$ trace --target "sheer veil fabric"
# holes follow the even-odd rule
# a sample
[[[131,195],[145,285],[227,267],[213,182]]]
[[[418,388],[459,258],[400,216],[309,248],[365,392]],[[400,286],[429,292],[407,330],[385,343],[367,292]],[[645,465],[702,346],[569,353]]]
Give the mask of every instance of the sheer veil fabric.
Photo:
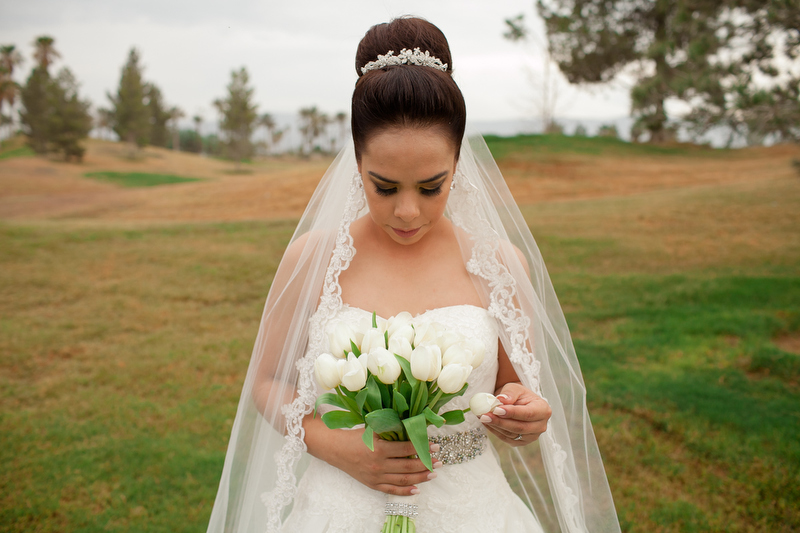
[[[464,262],[489,313],[498,322],[501,341],[523,384],[549,402],[553,413],[546,430],[537,443],[521,448],[496,446],[511,486],[532,510],[545,531],[580,532],[619,532],[618,520],[586,406],[585,387],[563,312],[558,302],[541,254],[481,135],[469,135],[464,138],[446,212],[455,226]],[[341,150],[316,189],[277,270],[267,300],[231,434],[220,485],[207,531],[277,533],[289,512],[308,458],[303,440],[302,418],[311,411],[320,391],[313,377],[314,358],[328,347],[321,325],[343,305],[338,277],[356,253],[348,227],[367,211],[352,144]]]

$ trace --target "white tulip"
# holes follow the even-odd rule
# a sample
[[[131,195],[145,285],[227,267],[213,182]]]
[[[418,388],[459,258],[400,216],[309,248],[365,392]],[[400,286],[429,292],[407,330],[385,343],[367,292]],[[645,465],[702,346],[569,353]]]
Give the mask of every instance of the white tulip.
[[[345,358],[348,352],[352,351],[351,341],[355,342],[357,346],[360,340],[356,331],[347,324],[343,322],[339,322],[334,329],[329,335],[329,346],[331,354],[339,358]],[[363,332],[360,336],[363,338]]]
[[[484,345],[481,341],[477,340],[465,340],[463,343],[467,349],[471,351],[473,356],[473,360],[471,364],[472,368],[476,368],[481,365],[484,360],[486,349]]]
[[[394,338],[406,338],[409,344],[413,343],[415,337],[415,333],[414,329],[410,323],[395,329],[394,332],[389,334],[389,339],[390,343]]]
[[[341,381],[336,357],[328,353],[323,353],[316,359],[315,366],[315,377],[320,386],[325,390],[332,389],[340,385]]]
[[[434,323],[423,323],[414,325],[415,334],[413,344],[415,347],[426,344],[436,343],[439,333],[437,328]]]
[[[397,334],[389,339],[389,347],[388,349],[391,353],[396,354],[410,361],[412,349],[410,340]]]
[[[459,391],[464,385],[472,370],[472,366],[458,363],[444,365],[437,379],[438,387],[446,394],[451,394]]]
[[[367,353],[378,347],[386,347],[384,334],[382,330],[374,328],[370,328],[364,335],[360,348],[362,354]]]
[[[406,326],[410,326],[413,317],[410,313],[406,312],[402,312],[388,319],[386,325],[386,330],[389,334],[390,337],[395,334],[396,331]]]
[[[426,344],[416,347],[411,354],[410,363],[412,374],[416,379],[423,381],[432,381],[436,379],[441,371],[441,351],[437,344]]]
[[[492,411],[503,404],[492,394],[481,392],[482,393],[477,393],[471,398],[469,403],[471,412],[477,417],[481,417],[483,415]]]
[[[465,348],[465,346],[461,343],[450,346],[443,354],[442,359],[442,364],[446,366],[454,363],[468,365],[472,366],[473,358],[473,353]]]
[[[402,370],[400,365],[394,355],[388,350],[384,348],[377,348],[369,353],[367,362],[369,371],[385,384],[391,384],[395,382],[399,376]]]
[[[366,367],[367,359],[366,354],[362,354],[358,359],[352,352],[348,354],[346,361],[342,361],[343,364],[339,364],[341,375],[341,382],[343,386],[352,392],[358,391],[366,385],[367,375],[367,371]]]
[[[463,336],[456,332],[451,330],[444,330],[440,336],[437,343],[440,347],[444,355],[451,346],[464,340]]]

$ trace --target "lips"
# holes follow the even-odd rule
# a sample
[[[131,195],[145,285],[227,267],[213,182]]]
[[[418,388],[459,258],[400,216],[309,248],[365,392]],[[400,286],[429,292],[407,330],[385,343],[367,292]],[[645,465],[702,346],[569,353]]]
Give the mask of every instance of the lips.
[[[417,234],[420,229],[420,228],[413,229],[409,230],[403,230],[396,228],[392,228],[393,230],[399,237],[404,238],[410,238]]]

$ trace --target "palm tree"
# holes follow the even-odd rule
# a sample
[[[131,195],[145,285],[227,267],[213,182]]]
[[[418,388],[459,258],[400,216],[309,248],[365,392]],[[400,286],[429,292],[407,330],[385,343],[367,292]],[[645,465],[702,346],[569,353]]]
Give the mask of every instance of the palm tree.
[[[203,141],[201,133],[201,126],[203,121],[203,117],[199,115],[194,115],[193,120],[195,127],[196,138],[198,145],[198,153],[203,153]]]
[[[272,141],[275,133],[276,124],[272,116],[268,113],[265,113],[259,117],[258,124],[260,126],[262,126],[267,129],[266,153],[270,156],[273,145]]]
[[[8,125],[9,129],[13,130],[14,116],[13,110],[17,95],[19,91],[19,86],[13,79],[13,75],[15,66],[20,65],[23,61],[21,54],[17,51],[15,45],[4,45],[0,47],[0,114],[3,118],[3,125]],[[2,115],[2,110],[6,102],[10,110],[8,116]]]
[[[312,151],[314,142],[324,131],[329,122],[328,116],[324,113],[320,113],[316,106],[308,108],[304,108],[300,110],[300,131],[304,139],[305,147],[304,151],[301,146],[301,152],[305,151],[309,156]]]
[[[169,111],[169,118],[172,122],[172,132],[173,136],[172,149],[178,151],[180,148],[180,134],[178,124],[178,119],[185,117],[185,113],[181,109],[174,105]]]
[[[339,137],[338,141],[340,147],[344,145],[345,140],[346,136],[346,124],[348,116],[344,111],[337,113],[334,118],[339,127]]]
[[[40,36],[34,43],[35,48],[34,57],[40,68],[46,71],[51,63],[61,55],[54,49],[54,39],[48,36]]]

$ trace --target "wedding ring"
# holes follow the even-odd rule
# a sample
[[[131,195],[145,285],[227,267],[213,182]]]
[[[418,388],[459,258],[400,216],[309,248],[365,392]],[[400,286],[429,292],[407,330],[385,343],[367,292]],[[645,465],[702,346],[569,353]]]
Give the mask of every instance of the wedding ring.
[[[523,440],[522,439],[523,435],[519,433],[517,437],[512,440],[517,441]]]

